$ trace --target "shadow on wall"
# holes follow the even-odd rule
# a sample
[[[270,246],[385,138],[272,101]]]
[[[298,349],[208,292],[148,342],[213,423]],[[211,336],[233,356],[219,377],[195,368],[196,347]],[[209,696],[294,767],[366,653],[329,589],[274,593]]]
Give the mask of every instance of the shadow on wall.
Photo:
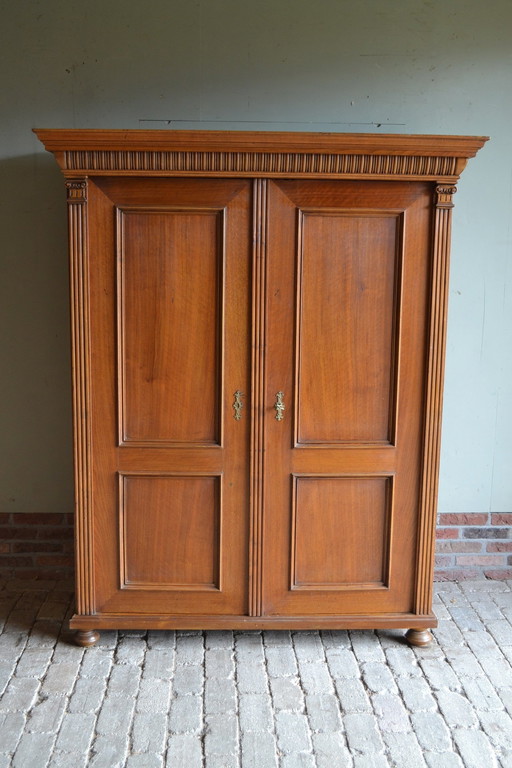
[[[65,188],[63,179],[52,158],[41,153],[0,161],[0,230],[3,234],[0,252],[0,358],[3,362],[0,380],[1,415],[0,428],[0,513],[71,513],[73,509],[68,274]]]

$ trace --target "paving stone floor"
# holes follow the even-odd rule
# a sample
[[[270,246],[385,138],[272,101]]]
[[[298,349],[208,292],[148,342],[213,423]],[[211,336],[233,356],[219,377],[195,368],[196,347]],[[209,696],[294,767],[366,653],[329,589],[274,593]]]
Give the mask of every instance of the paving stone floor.
[[[72,609],[71,585],[64,583],[10,582],[0,584],[0,693],[0,768],[244,768],[512,768],[512,582],[486,581],[437,584],[435,609],[439,620],[434,643],[429,649],[409,649],[399,631],[273,632],[103,632],[97,647],[84,650],[73,645],[66,621]]]

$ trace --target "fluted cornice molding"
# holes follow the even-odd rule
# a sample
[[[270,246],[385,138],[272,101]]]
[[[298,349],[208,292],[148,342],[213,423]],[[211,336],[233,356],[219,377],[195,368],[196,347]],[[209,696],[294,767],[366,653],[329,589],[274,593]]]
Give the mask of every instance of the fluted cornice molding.
[[[151,176],[212,175],[258,177],[321,177],[325,178],[435,180],[448,183],[457,181],[469,158],[473,157],[486,141],[486,137],[381,134],[348,134],[320,133],[115,130],[35,130],[48,151],[52,151],[67,179],[89,175],[139,175]]]

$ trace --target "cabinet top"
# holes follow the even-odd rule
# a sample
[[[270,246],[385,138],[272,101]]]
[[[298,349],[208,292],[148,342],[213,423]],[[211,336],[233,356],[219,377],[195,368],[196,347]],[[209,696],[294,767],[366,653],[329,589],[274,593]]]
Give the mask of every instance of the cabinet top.
[[[75,178],[86,175],[120,175],[177,176],[181,175],[356,178],[413,179],[456,181],[466,164],[486,142],[488,137],[477,136],[379,134],[226,131],[152,130],[35,129],[35,133],[48,151],[53,153],[66,177]]]

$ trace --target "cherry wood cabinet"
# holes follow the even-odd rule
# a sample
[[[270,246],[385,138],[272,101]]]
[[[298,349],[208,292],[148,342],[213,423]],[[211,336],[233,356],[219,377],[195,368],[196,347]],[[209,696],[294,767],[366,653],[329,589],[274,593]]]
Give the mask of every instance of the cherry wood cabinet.
[[[407,628],[410,642],[425,645],[434,622],[431,600],[451,207],[455,184],[466,163],[484,143],[483,137],[460,137],[209,132],[42,130],[36,134],[56,157],[67,180],[70,232],[76,488],[77,612],[71,622],[80,644],[93,644],[100,628]]]

